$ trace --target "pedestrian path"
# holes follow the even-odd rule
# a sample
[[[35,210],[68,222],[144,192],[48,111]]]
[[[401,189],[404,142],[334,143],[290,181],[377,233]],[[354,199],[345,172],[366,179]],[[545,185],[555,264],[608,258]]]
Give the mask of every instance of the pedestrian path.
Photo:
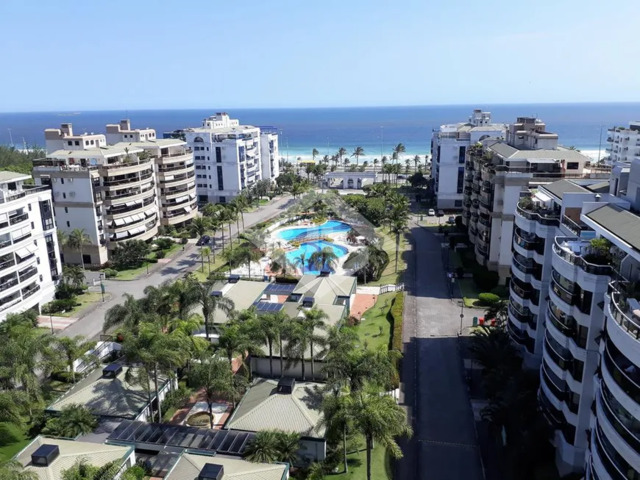
[[[77,321],[79,319],[76,317],[68,317],[54,316],[45,315],[37,317],[38,322],[38,326],[42,328],[47,328],[55,330],[63,330]]]
[[[380,293],[380,286],[358,286],[356,292],[357,294],[374,295],[379,295]]]

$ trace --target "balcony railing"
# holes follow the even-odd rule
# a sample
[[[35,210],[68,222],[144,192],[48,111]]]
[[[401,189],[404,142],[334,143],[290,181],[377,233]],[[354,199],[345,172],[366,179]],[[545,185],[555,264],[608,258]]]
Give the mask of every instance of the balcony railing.
[[[544,252],[544,239],[538,237],[534,234],[525,232],[516,226],[514,229],[514,243],[522,248],[526,250],[530,250],[536,251],[541,254],[545,253]]]
[[[573,317],[567,315],[563,317],[556,314],[553,309],[551,300],[548,304],[547,313],[547,317],[554,326],[557,329],[565,336],[569,338],[576,339],[577,335],[577,323]],[[584,348],[584,345],[578,345],[582,348]]]
[[[610,350],[616,349],[607,341],[604,357],[604,362],[611,375],[618,386],[635,402],[640,406],[640,369],[629,361],[622,354],[618,354],[618,359],[614,360],[614,355],[618,353],[613,354]]]
[[[534,353],[534,340],[528,336],[528,334],[523,330],[519,328],[510,320],[507,320],[507,330],[514,342],[518,343],[520,345],[524,346],[527,351],[532,354]]]
[[[10,225],[14,225],[29,219],[28,218],[28,213],[22,213],[24,214],[17,215],[9,218],[9,221]]]
[[[524,274],[532,274],[538,281],[541,278],[542,266],[531,260],[526,258],[521,255],[514,252],[512,259],[512,266]]]
[[[577,238],[574,239],[566,237],[556,237],[554,240],[553,249],[556,255],[568,262],[580,268],[587,273],[595,275],[610,275],[612,270],[611,265],[601,264],[596,264],[586,261],[580,254],[574,253],[567,248],[563,248],[559,242],[560,241],[573,241],[580,242]],[[604,258],[603,261],[607,261]]]
[[[628,445],[640,455],[640,420],[627,411],[618,401],[609,390],[605,383],[601,381],[600,386],[600,392],[599,399],[600,407],[609,422],[621,437],[625,440]]]
[[[550,226],[559,226],[559,213],[555,211],[550,210],[538,209],[525,209],[519,204],[516,209],[517,213],[528,220],[535,221],[543,225]]]
[[[633,316],[624,295],[622,293],[628,285],[626,282],[614,281],[608,285],[608,293],[611,299],[609,312],[615,322],[619,324],[624,329],[634,338],[640,340],[640,320]]]
[[[574,221],[570,218],[563,214],[561,221],[562,225],[566,227],[573,233],[578,236],[583,231],[589,231],[593,229],[584,224],[579,224]]]
[[[37,291],[41,289],[39,285],[34,285],[22,290],[22,295],[24,300],[25,299],[31,296],[37,292]]]
[[[598,456],[610,477],[614,480],[640,480],[640,472],[632,467],[618,452],[604,434],[600,425],[598,423],[595,432],[595,442]]]

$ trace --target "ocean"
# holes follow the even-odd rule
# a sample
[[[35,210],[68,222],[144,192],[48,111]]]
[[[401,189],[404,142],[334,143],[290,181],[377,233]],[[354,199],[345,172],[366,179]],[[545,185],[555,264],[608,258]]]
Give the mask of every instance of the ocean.
[[[393,148],[398,142],[406,146],[405,158],[429,153],[431,132],[442,124],[466,121],[475,107],[492,112],[493,121],[510,123],[518,116],[536,116],[545,122],[548,130],[558,134],[562,145],[573,146],[596,158],[601,145],[603,157],[606,144],[607,128],[618,125],[627,125],[629,121],[640,118],[640,103],[598,104],[555,104],[439,106],[289,109],[223,109],[219,108],[190,110],[127,110],[68,112],[0,113],[0,144],[8,145],[12,143],[18,147],[44,144],[43,129],[59,127],[60,123],[71,122],[76,133],[89,132],[103,132],[106,124],[129,118],[134,128],[154,127],[160,136],[167,131],[200,125],[202,119],[218,111],[225,111],[244,124],[276,126],[280,131],[280,155],[292,161],[299,157],[309,158],[314,147],[321,155],[333,155],[342,146],[350,152],[357,146],[363,147],[366,155],[360,161],[390,156]]]

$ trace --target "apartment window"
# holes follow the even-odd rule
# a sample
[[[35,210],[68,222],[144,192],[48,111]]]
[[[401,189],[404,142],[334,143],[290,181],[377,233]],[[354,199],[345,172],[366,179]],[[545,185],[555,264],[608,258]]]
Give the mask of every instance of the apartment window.
[[[209,151],[209,147],[207,145],[206,150],[207,151]],[[209,158],[208,156],[207,158]]]
[[[462,207],[462,200],[455,200],[454,206],[457,207]]]
[[[94,145],[94,140],[91,140],[90,143],[92,145]]]
[[[459,155],[458,161],[460,164],[464,163],[465,159],[466,146],[460,146],[459,148],[459,152],[458,157]]]
[[[222,159],[221,152],[221,147],[216,147],[216,161],[217,163],[221,163]]]
[[[68,141],[68,145],[71,146],[73,145],[73,142],[72,141]]]
[[[440,161],[441,147],[442,146],[438,145],[437,150],[437,163],[441,162]]]
[[[39,275],[40,282],[42,283],[43,281],[43,275]]]
[[[74,142],[76,146],[79,146],[80,145],[79,141],[76,141]]]
[[[71,222],[67,221],[66,222],[67,227],[70,227],[70,223]]]
[[[70,213],[68,211],[68,207],[64,207],[65,211],[65,213]]]
[[[211,175],[208,176],[209,180],[211,179]]]
[[[35,228],[34,222],[31,222],[31,229],[34,230]]]
[[[567,170],[578,170],[579,168],[579,162],[568,162],[567,165]]]
[[[60,177],[62,178],[60,178],[61,184],[62,184],[66,183],[64,182],[64,178]]]
[[[464,167],[458,167],[457,189],[457,193],[461,193],[463,192],[464,174]]]
[[[63,192],[63,198],[66,199],[66,194],[67,193]]]
[[[220,166],[217,167],[217,172],[218,188],[219,190],[223,190],[224,189],[223,178],[222,167]]]
[[[219,196],[219,202],[222,203],[226,203],[226,198],[225,196],[221,196],[220,198]]]

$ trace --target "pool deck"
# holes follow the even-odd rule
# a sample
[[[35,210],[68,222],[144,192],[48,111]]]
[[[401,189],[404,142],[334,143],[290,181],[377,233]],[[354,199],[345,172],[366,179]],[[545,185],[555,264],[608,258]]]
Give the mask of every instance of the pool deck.
[[[184,407],[177,410],[168,423],[175,425],[183,425],[190,413],[192,408],[199,402],[206,402],[206,399],[203,388],[191,396],[188,404]],[[214,426],[214,429],[221,429],[224,425],[232,411],[232,404],[222,399],[218,399],[215,403],[220,404],[226,404],[227,408],[226,412],[222,414]]]

